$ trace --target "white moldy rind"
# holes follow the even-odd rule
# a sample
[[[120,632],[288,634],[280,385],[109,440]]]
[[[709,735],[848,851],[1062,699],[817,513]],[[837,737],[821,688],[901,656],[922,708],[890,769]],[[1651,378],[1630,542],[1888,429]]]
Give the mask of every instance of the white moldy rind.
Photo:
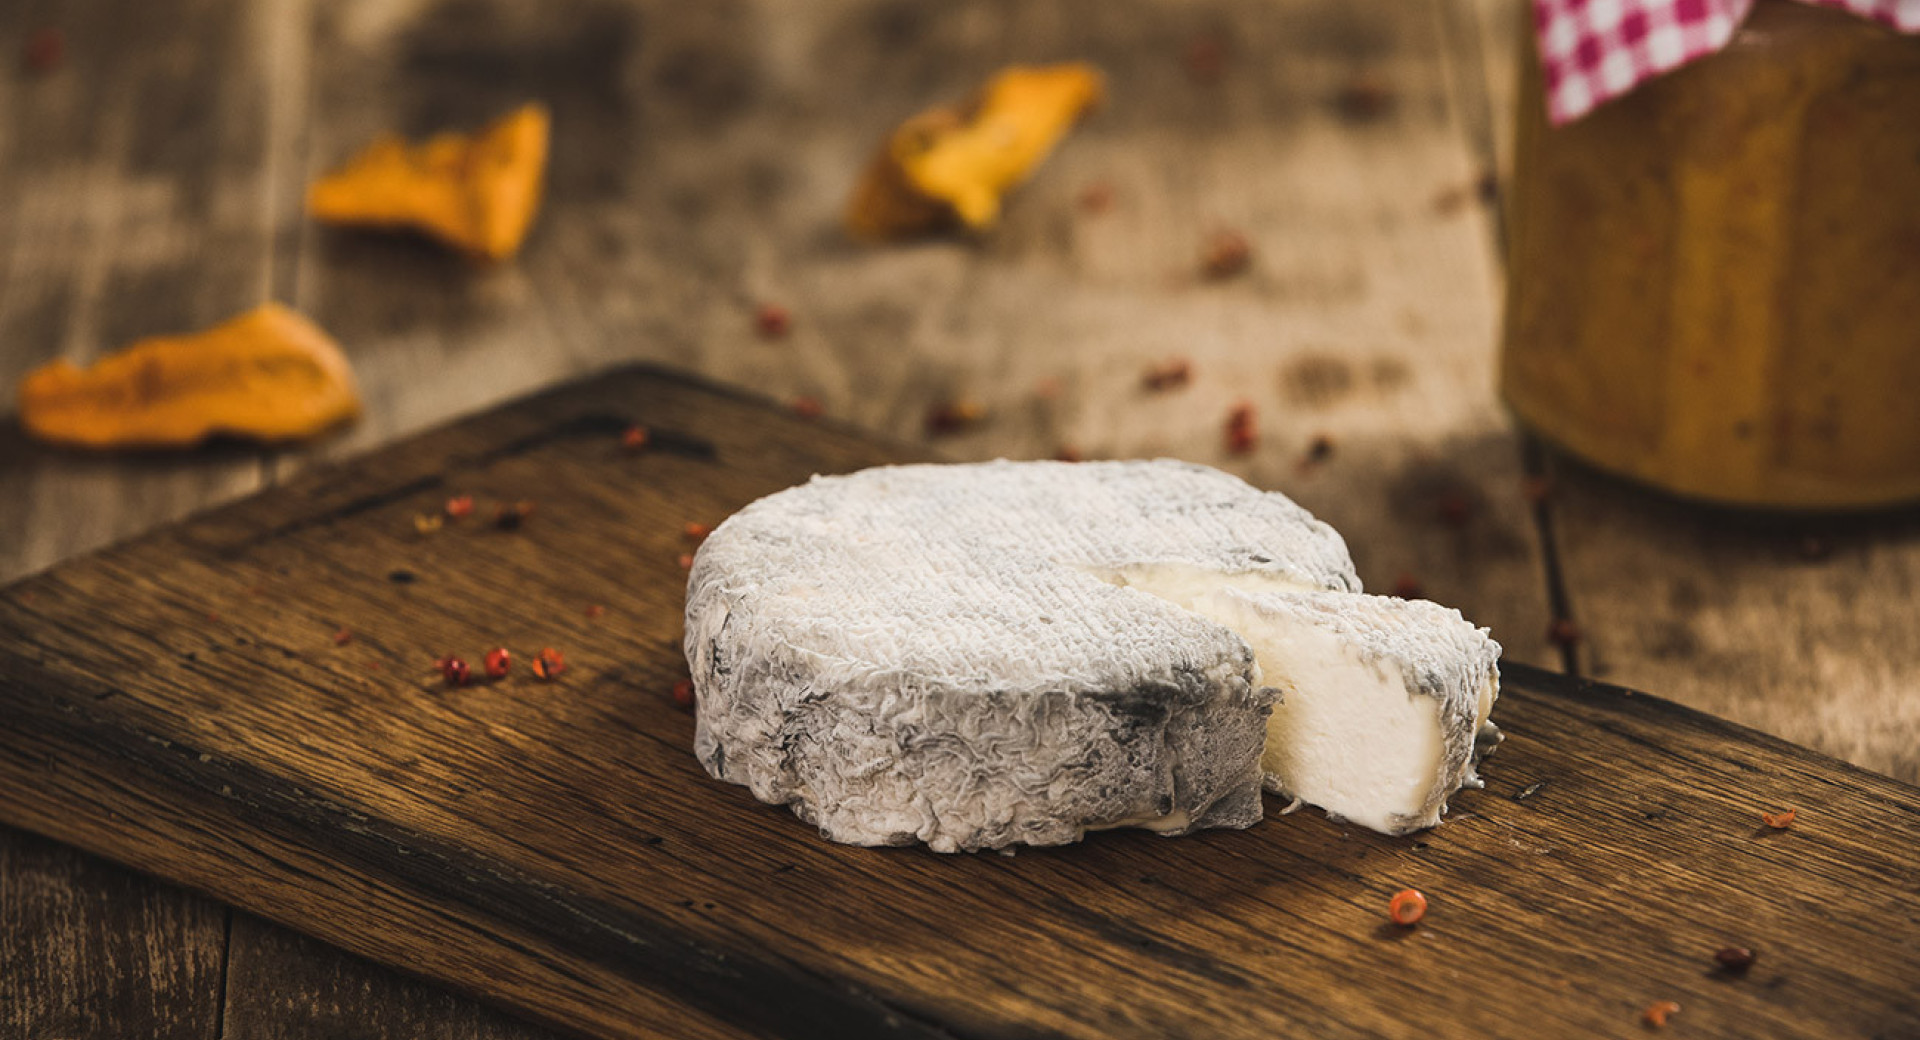
[[[689,578],[686,648],[698,695],[695,753],[713,776],[749,786],[761,800],[787,805],[833,840],[869,845],[923,842],[940,851],[1067,843],[1091,829],[1136,825],[1174,834],[1214,826],[1245,827],[1261,818],[1259,762],[1272,695],[1257,685],[1251,648],[1234,633],[1169,603],[1116,587],[1095,574],[1133,565],[1206,569],[1290,588],[1358,589],[1340,536],[1287,499],[1199,465],[1158,461],[886,467],[813,481],[754,503],[716,529],[702,545]]]

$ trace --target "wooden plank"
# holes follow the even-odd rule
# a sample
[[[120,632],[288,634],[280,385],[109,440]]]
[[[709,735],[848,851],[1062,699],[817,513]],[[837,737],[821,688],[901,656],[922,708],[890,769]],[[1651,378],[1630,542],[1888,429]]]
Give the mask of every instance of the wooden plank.
[[[217,1035],[226,910],[210,901],[21,831],[0,827],[0,981],[0,1037],[112,1040],[132,1036],[169,1040],[200,1040]]]
[[[474,125],[531,96],[552,105],[556,130],[548,205],[517,262],[482,271],[412,240],[318,231],[303,240],[297,300],[345,342],[368,387],[370,418],[346,437],[281,461],[282,475],[620,359],[662,360],[784,400],[810,395],[832,414],[902,440],[926,440],[924,416],[948,399],[977,399],[992,415],[983,426],[932,445],[949,458],[1050,457],[1069,444],[1091,457],[1175,455],[1216,464],[1293,495],[1346,533],[1368,586],[1387,590],[1403,576],[1498,633],[1513,659],[1551,661],[1538,551],[1510,430],[1492,392],[1498,272],[1486,209],[1435,206],[1437,196],[1470,188],[1481,167],[1461,130],[1435,6],[1404,12],[1323,0],[1237,0],[1204,8],[1148,2],[1034,5],[978,0],[931,9],[895,0],[731,4],[581,3],[533,20],[506,0],[441,5],[350,0],[319,12],[310,165],[317,174],[380,132]],[[1109,72],[1112,99],[1014,200],[1003,226],[984,239],[856,249],[838,231],[839,212],[855,176],[887,128],[923,106],[960,97],[1006,62],[1088,58]],[[1197,274],[1204,238],[1217,227],[1239,228],[1257,252],[1247,277],[1214,285]],[[1228,455],[1221,427],[1241,399],[1258,407],[1264,435],[1251,457]],[[1155,396],[1139,386],[1148,365],[1178,354],[1195,363],[1191,387]],[[792,336],[771,343],[756,336],[752,313],[763,300],[792,310]],[[1200,39],[1218,41],[1227,58],[1217,79],[1196,81],[1184,53]],[[1096,183],[1112,189],[1112,210],[1088,215],[1076,200]],[[1333,446],[1323,463],[1305,462],[1317,437]],[[1378,91],[1372,108],[1351,101],[1363,87]]]
[[[1920,782],[1920,647],[1912,637],[1920,624],[1920,527],[1911,515],[1824,521],[1747,515],[1679,503],[1576,466],[1560,465],[1555,510],[1573,612],[1584,636],[1582,671],[1599,677],[1659,689],[1676,700],[1910,782]]]
[[[276,110],[274,7],[228,0],[199,0],[133,5],[86,0],[55,5],[9,4],[0,14],[0,40],[9,41],[8,72],[0,80],[0,334],[0,389],[9,397],[27,369],[59,356],[83,363],[141,337],[190,330],[225,318],[264,299],[272,275],[274,184],[266,154]],[[0,576],[15,576],[259,486],[260,462],[256,452],[238,448],[165,458],[107,458],[74,455],[30,446],[10,423],[0,435],[0,531]],[[58,68],[40,75],[15,74],[13,45],[47,24],[62,31],[66,52]]]
[[[425,985],[249,915],[239,913],[234,920],[223,1035],[254,1040],[351,1040],[387,1038],[414,1040],[543,1040],[551,1034],[433,986]]]
[[[57,356],[84,362],[131,339],[208,324],[258,300],[266,287],[273,249],[263,137],[274,125],[259,101],[271,97],[271,54],[255,44],[278,24],[262,6],[204,0],[160,5],[79,2],[0,4],[0,40],[7,66],[0,79],[0,336],[0,389],[8,400],[25,371]],[[227,910],[199,897],[17,831],[0,828],[0,934],[14,940],[0,944],[0,1036],[204,1038],[217,1035],[225,967]],[[254,452],[227,449],[180,460],[83,458],[30,446],[9,423],[0,436],[0,578],[12,577],[256,487],[260,468]],[[16,72],[23,40],[51,26],[65,43],[59,64],[40,73]]]
[[[1680,1001],[1690,1035],[1897,1035],[1920,1026],[1914,887],[1920,883],[1920,791],[1655,699],[1511,665],[1499,717],[1512,736],[1486,767],[1489,789],[1458,796],[1451,823],[1410,840],[1351,830],[1310,811],[1175,841],[1129,832],[1009,858],[834,847],[784,813],[707,779],[688,753],[692,722],[665,695],[680,670],[681,529],[804,476],[900,456],[896,449],[673,378],[628,369],[485,415],[44,574],[0,593],[0,709],[18,723],[0,734],[0,782],[21,793],[0,816],[197,887],[346,947],[590,1035],[1279,1035],[1498,1036],[1623,1031],[1652,1000]],[[428,661],[495,643],[565,646],[573,669],[553,686],[523,678],[446,692]],[[457,491],[540,503],[531,521],[512,534],[469,523],[421,537],[410,519]],[[1382,926],[1385,897],[1407,884],[1435,897],[1430,919],[1409,935]],[[1714,973],[1712,952],[1730,941],[1760,949],[1762,962],[1744,979]],[[662,451],[625,454],[616,434],[634,416],[650,418]],[[1757,810],[1798,806],[1796,830],[1765,832]]]
[[[0,826],[0,934],[15,940],[0,944],[0,1035],[10,1037],[115,1040],[135,1036],[166,1040],[205,1040],[209,1037],[294,1038],[408,1037],[423,1040],[536,1040],[546,1033],[442,989],[415,981],[205,898],[32,834]]]

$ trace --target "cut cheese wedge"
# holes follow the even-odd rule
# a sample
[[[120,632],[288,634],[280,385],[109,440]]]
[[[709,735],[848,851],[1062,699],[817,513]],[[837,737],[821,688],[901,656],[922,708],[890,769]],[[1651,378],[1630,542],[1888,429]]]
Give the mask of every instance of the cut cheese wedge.
[[[1120,580],[1221,624],[1244,638],[1254,651],[1261,684],[1277,691],[1261,762],[1268,788],[1374,830],[1398,835],[1438,824],[1449,796],[1462,787],[1480,787],[1474,764],[1501,738],[1489,718],[1497,694],[1499,645],[1455,610],[1426,601],[1337,592],[1250,590],[1233,580],[1149,569]]]
[[[1061,843],[1095,830],[1132,826],[1170,835],[1258,822],[1264,783],[1375,829],[1400,832],[1436,823],[1446,796],[1470,780],[1476,732],[1492,703],[1494,644],[1451,610],[1363,595],[1340,536],[1289,500],[1207,467],[1164,461],[1070,464],[1045,462],[883,467],[814,481],[752,503],[704,540],[689,574],[685,647],[697,694],[695,753],[710,774],[791,809],[834,841],[871,845],[923,843],[939,852]]]

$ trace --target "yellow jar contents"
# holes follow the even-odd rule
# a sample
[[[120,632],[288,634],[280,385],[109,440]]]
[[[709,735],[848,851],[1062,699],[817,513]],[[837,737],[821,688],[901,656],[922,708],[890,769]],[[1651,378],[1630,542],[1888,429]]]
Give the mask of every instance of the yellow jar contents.
[[[1726,49],[1657,79],[1561,128],[1546,124],[1539,64],[1524,54],[1501,390],[1520,420],[1544,437],[1599,466],[1681,494],[1736,504],[1817,509],[1865,507],[1920,499],[1920,41],[1847,13],[1779,0],[1761,0]]]

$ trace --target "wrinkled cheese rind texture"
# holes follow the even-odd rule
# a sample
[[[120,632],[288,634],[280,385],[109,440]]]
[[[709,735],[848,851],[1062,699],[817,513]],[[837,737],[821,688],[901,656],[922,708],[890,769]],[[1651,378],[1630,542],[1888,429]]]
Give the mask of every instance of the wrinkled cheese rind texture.
[[[1498,692],[1500,644],[1453,609],[1429,601],[1347,593],[1311,592],[1256,592],[1224,587],[1183,604],[1237,631],[1253,645],[1263,666],[1262,681],[1276,687],[1286,705],[1271,718],[1266,759],[1268,787],[1386,833],[1402,834],[1439,824],[1448,797],[1464,786],[1482,786],[1473,768],[1501,737],[1489,717]],[[1287,776],[1289,762],[1338,763],[1309,775]],[[1289,727],[1289,714],[1312,712],[1312,731]],[[1386,700],[1366,700],[1364,685]]]
[[[887,467],[813,481],[760,500],[720,525],[702,544],[689,577],[685,645],[697,692],[696,756],[714,777],[748,786],[761,801],[787,805],[831,840],[866,845],[926,844],[939,852],[1067,843],[1094,829],[1135,825],[1175,835],[1207,827],[1245,827],[1261,818],[1259,762],[1273,693],[1259,685],[1252,650],[1239,636],[1176,605],[1102,579],[1101,574],[1139,566],[1202,569],[1286,587],[1352,591],[1360,587],[1344,544],[1333,530],[1287,499],[1206,467],[1161,460],[1101,463],[1008,462]]]

